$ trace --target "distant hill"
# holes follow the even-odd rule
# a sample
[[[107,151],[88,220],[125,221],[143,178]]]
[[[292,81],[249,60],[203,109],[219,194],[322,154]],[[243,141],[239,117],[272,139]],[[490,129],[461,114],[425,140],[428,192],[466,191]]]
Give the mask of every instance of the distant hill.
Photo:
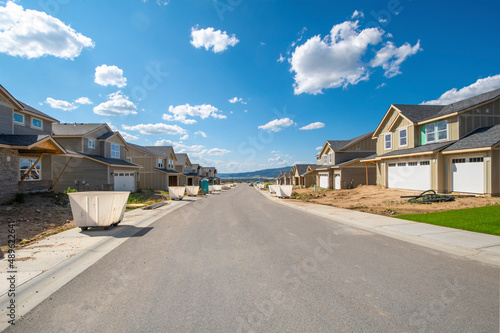
[[[286,167],[277,168],[271,169],[267,169],[256,171],[251,172],[233,173],[218,173],[217,176],[221,179],[242,179],[246,180],[246,179],[250,180],[269,179],[273,179],[277,177],[281,171],[288,171],[293,167],[288,166]]]

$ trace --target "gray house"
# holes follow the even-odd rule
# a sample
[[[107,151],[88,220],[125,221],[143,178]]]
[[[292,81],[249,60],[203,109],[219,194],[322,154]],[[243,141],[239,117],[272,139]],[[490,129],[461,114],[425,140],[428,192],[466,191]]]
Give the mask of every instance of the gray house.
[[[17,192],[26,192],[47,191],[52,188],[53,180],[52,159],[54,155],[66,154],[65,149],[58,144],[51,135],[52,131],[52,124],[59,121],[34,108],[15,99],[4,87],[0,85],[0,184],[2,184],[2,191],[0,191],[0,203],[12,199]]]
[[[53,136],[62,147],[71,152],[73,156],[55,157],[53,163],[53,175],[62,174],[55,182],[54,190],[62,191],[70,187],[82,191],[106,190],[113,191],[136,191],[140,178],[139,170],[143,167],[126,161],[126,151],[130,148],[118,131],[114,133],[107,124],[54,124],[53,129]]]

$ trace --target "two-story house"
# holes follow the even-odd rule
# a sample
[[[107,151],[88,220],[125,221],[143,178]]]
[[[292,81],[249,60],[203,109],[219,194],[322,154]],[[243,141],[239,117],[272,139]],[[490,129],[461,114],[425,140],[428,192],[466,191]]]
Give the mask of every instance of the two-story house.
[[[363,158],[372,155],[376,152],[376,142],[372,137],[373,132],[372,132],[347,140],[332,140],[326,141],[316,158],[317,158],[317,166],[309,165],[307,171],[315,174],[316,178],[316,184],[323,188],[338,189],[353,188],[361,184],[366,185],[375,184],[375,167],[361,162]]]
[[[127,152],[127,161],[142,166],[140,181],[140,188],[167,191],[170,184],[173,186],[177,186],[179,182],[178,180],[181,175],[175,169],[175,164],[177,160],[176,154],[171,146],[166,146],[158,148],[146,147],[129,143],[129,149]]]
[[[172,146],[144,146],[142,150],[150,152],[156,161],[156,167],[154,161],[151,162],[152,166],[146,165],[146,169],[150,171],[151,179],[146,182],[153,187],[145,186],[147,188],[161,189],[164,190],[171,186],[180,186],[181,178],[182,174],[177,171],[175,166],[178,158]],[[164,178],[160,178],[160,185],[155,184],[156,172],[162,173]],[[138,160],[135,160],[138,164],[142,163]]]
[[[431,189],[442,193],[457,192],[488,194],[500,194],[500,89],[489,92],[448,105],[405,105],[397,104],[391,105],[373,135],[377,142],[377,154],[364,160],[376,165],[377,183],[390,188],[417,190],[422,191]]]
[[[212,184],[219,184],[221,179],[217,178],[217,171],[215,167],[202,167],[201,170],[201,174],[204,179],[208,179],[209,183]]]
[[[0,85],[0,184],[2,184],[2,191],[0,191],[0,203],[12,199],[17,192],[27,192],[46,191],[51,189],[53,184],[52,173],[52,159],[54,155],[67,153],[52,136],[52,123],[58,123],[58,120],[53,118],[42,112],[19,101],[10,94],[4,87]]]
[[[177,153],[177,160],[175,164],[175,170],[181,174],[180,179],[180,186],[190,186],[197,185],[197,176],[192,170],[192,165],[190,160],[187,154],[183,153]]]
[[[53,174],[55,178],[62,173],[55,181],[54,191],[62,191],[70,187],[82,191],[106,190],[113,191],[136,191],[140,178],[139,171],[141,167],[126,160],[126,153],[128,145],[120,134],[111,130],[107,124],[78,124],[54,124],[52,128],[53,136],[62,147],[63,147],[74,156],[54,157],[53,162]]]
[[[316,180],[313,172],[308,170],[307,168],[316,169],[317,165],[315,164],[295,164],[290,171],[291,181],[292,185],[303,187],[309,187],[315,184]]]

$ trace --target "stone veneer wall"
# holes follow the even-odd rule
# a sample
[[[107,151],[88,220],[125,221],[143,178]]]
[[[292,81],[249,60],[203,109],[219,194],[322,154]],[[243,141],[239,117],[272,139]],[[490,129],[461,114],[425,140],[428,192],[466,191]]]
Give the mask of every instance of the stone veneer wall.
[[[0,204],[13,199],[18,190],[18,180],[19,164],[17,151],[8,149],[4,149],[0,148],[0,182],[1,186],[0,197]]]

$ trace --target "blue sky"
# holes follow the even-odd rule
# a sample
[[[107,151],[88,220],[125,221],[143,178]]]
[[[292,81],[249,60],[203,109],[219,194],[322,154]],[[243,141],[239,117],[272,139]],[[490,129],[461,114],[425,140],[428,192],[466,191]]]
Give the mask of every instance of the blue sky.
[[[39,0],[31,1],[0,2],[0,83],[17,98],[64,122],[107,122],[133,143],[144,145],[174,145],[176,152],[187,152],[193,163],[216,166],[220,172],[235,172],[315,162],[316,149],[327,140],[348,139],[374,130],[391,104],[448,103],[500,87],[500,1],[450,1],[345,1],[149,0],[105,1]]]

